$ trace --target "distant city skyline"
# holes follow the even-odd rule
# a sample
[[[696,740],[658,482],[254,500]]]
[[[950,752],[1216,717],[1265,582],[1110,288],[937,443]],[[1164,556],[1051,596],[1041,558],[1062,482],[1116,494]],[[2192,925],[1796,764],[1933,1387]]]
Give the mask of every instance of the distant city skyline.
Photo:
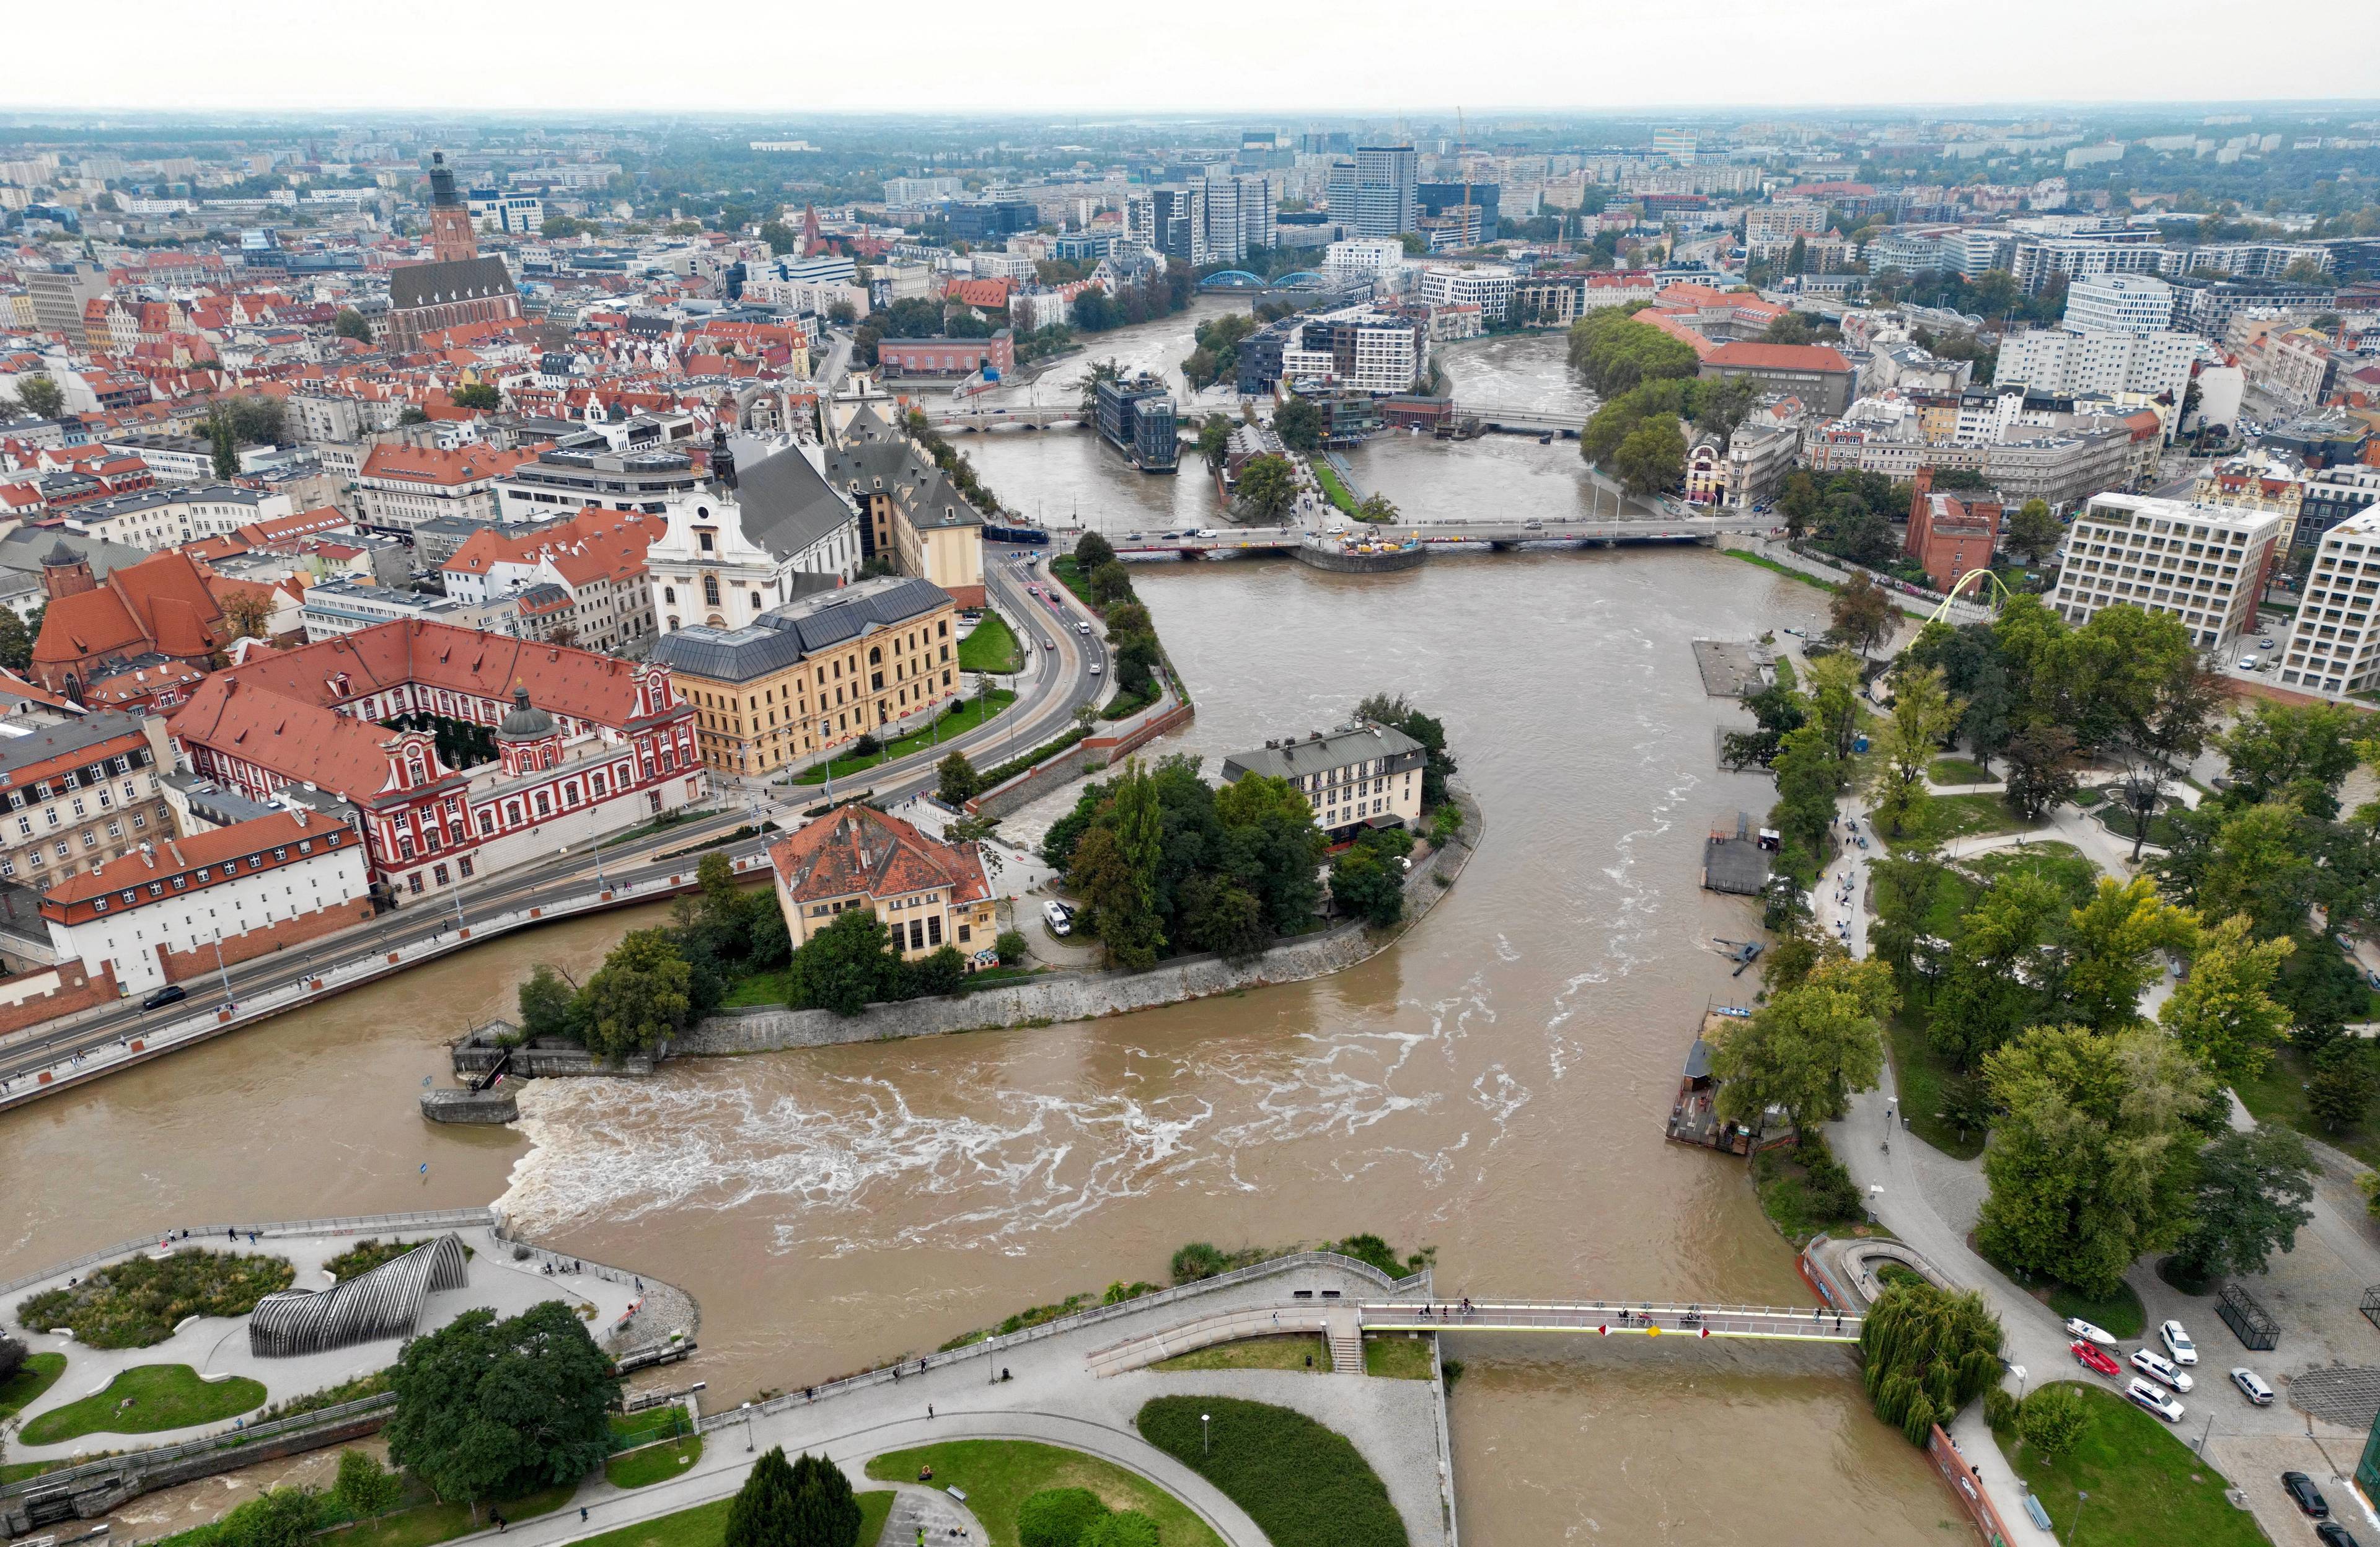
[[[1168,14],[1161,27],[1018,15],[990,26],[981,7],[929,0],[905,8],[897,33],[872,9],[662,12],[615,0],[419,1],[397,11],[351,1],[242,0],[194,28],[185,6],[129,0],[99,24],[121,40],[146,37],[164,45],[107,50],[103,68],[18,70],[0,96],[0,112],[123,109],[283,114],[340,111],[990,114],[1062,122],[1092,115],[1249,114],[1283,121],[1325,115],[1444,115],[1455,102],[1480,115],[1614,111],[1796,111],[1894,107],[1921,112],[2274,100],[2280,79],[2241,69],[2244,14],[2211,0],[2178,0],[2148,25],[2097,19],[2057,0],[2014,0],[1985,14],[1867,0],[1815,0],[1789,11],[1746,0],[1715,0],[1687,18],[1664,8],[1505,0],[1457,13],[1404,0],[1303,10],[1222,0]],[[2256,36],[2289,40],[2319,53],[2324,102],[2380,99],[2380,10],[2364,0],[2272,0],[2252,13]],[[92,16],[50,6],[14,18],[11,52],[26,62],[91,58]]]

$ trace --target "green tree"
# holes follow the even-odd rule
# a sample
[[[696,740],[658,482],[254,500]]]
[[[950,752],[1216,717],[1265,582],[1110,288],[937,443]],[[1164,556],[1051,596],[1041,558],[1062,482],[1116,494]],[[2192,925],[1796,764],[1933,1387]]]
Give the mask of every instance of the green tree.
[[[2010,549],[2025,556],[2031,564],[2037,566],[2057,548],[2063,536],[2063,527],[2046,501],[2034,497],[2026,501],[2009,517],[2004,539]]]
[[[2374,1071],[2368,1044],[2361,1038],[2340,1038],[2322,1047],[2312,1055],[2313,1072],[2305,1086],[2309,1111],[2328,1133],[2340,1134],[2362,1125],[2376,1092],[2380,1094],[2380,1072]]]
[[[1304,452],[1315,450],[1319,446],[1324,427],[1320,408],[1305,398],[1292,396],[1275,410],[1273,427],[1282,445],[1292,450]]]
[[[530,1039],[556,1038],[580,1041],[586,1034],[586,1011],[579,993],[550,965],[539,964],[518,990],[517,998],[523,1033]]]
[[[1222,414],[1210,414],[1199,422],[1196,449],[1204,464],[1210,472],[1220,473],[1227,464],[1233,427],[1230,420]]]
[[[2207,1111],[2214,1087],[2175,1042],[2156,1031],[2138,1029],[2105,1038],[2077,1027],[2036,1028],[1985,1059],[1984,1078],[2002,1115],[1983,1163],[1990,1189],[1978,1219],[1977,1242],[1985,1256],[2013,1269],[2045,1275],[2095,1297],[2112,1294],[2133,1260],[2177,1242],[2187,1226],[2196,1145],[2190,1127]]]
[[[2042,724],[2027,727],[2011,737],[2004,748],[2007,804],[2027,822],[2040,820],[2050,809],[2070,798],[2076,788],[2075,761],[2077,737],[2062,725]]]
[[[758,1461],[730,1505],[722,1547],[856,1547],[862,1515],[847,1478],[832,1460],[805,1452],[788,1464],[781,1447],[773,1447]]]
[[[1269,944],[1271,936],[1265,920],[1262,904],[1253,892],[1220,876],[1197,875],[1185,882],[1180,894],[1178,914],[1184,925],[1184,944],[1194,950],[1214,953],[1234,963],[1255,959]]]
[[[1772,320],[1763,332],[1762,342],[1777,345],[1794,346],[1808,346],[1815,340],[1815,331],[1806,318],[1798,312],[1789,311]],[[1803,249],[1803,238],[1796,237],[1795,249]]]
[[[373,340],[369,322],[358,310],[351,307],[342,307],[334,316],[333,324],[334,335],[368,344]]]
[[[1835,591],[1829,602],[1830,624],[1827,637],[1865,654],[1891,637],[1899,623],[1900,614],[1889,594],[1864,570],[1855,570],[1848,582]]]
[[[2057,1383],[2040,1387],[2024,1400],[2019,1412],[2018,1431],[2027,1446],[2043,1457],[2053,1460],[2071,1450],[2079,1441],[2089,1420],[2082,1388],[2071,1383]]]
[[[2238,798],[2247,802],[2286,801],[2314,817],[2330,818],[2338,812],[2338,789],[2361,761],[2364,711],[2332,702],[2294,705],[2253,700],[2247,713],[2216,741],[2228,761]]]
[[[1699,368],[1699,358],[1690,344],[1662,330],[1633,320],[1633,312],[1624,309],[1601,309],[1572,326],[1569,338],[1569,362],[1590,388],[1607,399],[1622,395],[1645,381],[1694,377]]]
[[[954,750],[943,758],[937,767],[938,796],[944,803],[955,807],[962,806],[983,789],[983,781],[963,751]]]
[[[2197,915],[2166,901],[2151,878],[2143,876],[2125,883],[2101,876],[2092,899],[2072,911],[2065,933],[2054,1016],[2107,1034],[2143,1024],[2138,1006],[2143,993],[2162,976],[2161,953],[2193,950],[2200,941]]]
[[[385,1469],[371,1454],[358,1450],[344,1450],[340,1456],[333,1495],[338,1504],[358,1518],[368,1519],[395,1508],[403,1494],[403,1478]]]
[[[688,993],[693,971],[675,942],[662,930],[648,930],[629,932],[589,980],[586,989],[586,1045],[600,1056],[615,1061],[634,1054],[652,1052],[685,1024],[692,1004]]]
[[[20,378],[17,389],[18,399],[27,412],[34,417],[44,420],[55,420],[64,410],[64,394],[57,383],[48,375],[32,375]]]
[[[2068,896],[2045,878],[2028,871],[2010,871],[1996,879],[1961,920],[1933,1007],[1929,1033],[1935,1046],[1956,1059],[1962,1068],[1972,1068],[2033,1022],[2043,1009],[2053,968],[2052,942],[2057,926],[2071,912]]]
[[[898,985],[899,956],[892,948],[889,928],[868,908],[850,908],[834,917],[792,954],[789,970],[792,1002],[799,1005],[831,1009],[845,1017],[858,1015],[868,1004],[894,998]]]
[[[2247,914],[2258,936],[2276,937],[2292,932],[2304,919],[2313,867],[2304,847],[2299,810],[2286,804],[2269,802],[2219,816],[2220,824],[2188,890],[2203,918]]]
[[[419,1474],[443,1499],[473,1503],[533,1487],[576,1482],[602,1462],[610,1450],[609,1409],[618,1399],[622,1383],[573,1309],[557,1299],[500,1322],[489,1309],[469,1309],[442,1328],[408,1341],[388,1376],[396,1401],[384,1431],[392,1461]]]
[[[773,256],[783,257],[792,251],[798,243],[795,231],[781,220],[772,219],[760,224],[759,234],[768,244]]]
[[[212,1540],[225,1547],[302,1547],[322,1525],[322,1498],[311,1489],[300,1487],[273,1488],[237,1506],[216,1526]]]
[[[1361,502],[1355,514],[1357,519],[1369,523],[1379,524],[1394,523],[1400,515],[1397,506],[1384,494],[1376,491],[1368,495]]]
[[[1643,421],[1621,441],[1613,455],[1612,470],[1632,493],[1642,495],[1674,488],[1682,480],[1686,445],[1678,420],[1658,416]]]
[[[1883,1019],[1896,1008],[1900,996],[1886,963],[1834,957],[1819,962],[1799,985],[1775,994],[1748,1018],[1734,1023],[1712,1053],[1711,1071],[1719,1080],[1719,1115],[1732,1121],[1753,1126],[1770,1106],[1783,1108],[1799,1132],[1839,1115],[1852,1093],[1873,1088],[1883,1066]]]
[[[34,636],[26,624],[12,609],[0,607],[0,666],[20,675],[29,670]]]
[[[1359,917],[1378,928],[1394,925],[1402,916],[1403,895],[1400,874],[1383,862],[1381,857],[1359,845],[1337,857],[1331,871],[1331,895],[1341,912],[1352,917]]]
[[[1779,830],[1790,854],[1814,871],[1836,816],[1836,798],[1842,783],[1842,763],[1836,754],[1831,737],[1820,725],[1807,725],[1784,736],[1770,767],[1775,774],[1779,798],[1771,813],[1771,824]]]
[[[2160,1011],[2160,1024],[2200,1066],[2222,1083],[2236,1083],[2260,1072],[2289,1020],[2287,1009],[2271,996],[2280,964],[2296,949],[2293,939],[2254,940],[2248,917],[2235,914],[2206,931],[2192,958],[2189,975],[2177,986]]]
[[[1267,455],[1254,457],[1244,465],[1233,493],[1239,516],[1249,524],[1269,526],[1281,524],[1295,506],[1298,491],[1294,473],[1286,458]]]
[[[1095,602],[1103,607],[1132,599],[1134,592],[1129,572],[1120,560],[1111,558],[1087,573],[1086,582]]]
[[[1900,674],[1897,680],[1892,711],[1880,734],[1879,748],[1884,757],[1883,795],[1873,814],[1883,824],[1888,836],[1898,837],[1923,809],[1925,773],[1959,718],[1961,707],[1948,698],[1943,686],[1943,674],[1937,666]]]
[[[1993,1386],[2001,1374],[2002,1330],[1977,1292],[1953,1293],[1921,1280],[1901,1280],[1885,1288],[1862,1323],[1860,1346],[1864,1386],[1878,1417],[1915,1445],[1925,1445],[1935,1423],[1948,1425],[1959,1411]]]
[[[1086,576],[1101,566],[1116,559],[1116,554],[1106,538],[1099,531],[1084,531],[1078,539],[1073,554],[1078,570]]]
[[[499,411],[503,407],[501,395],[497,387],[489,383],[473,383],[457,386],[451,394],[451,399],[457,407],[489,412]]]
[[[1809,694],[1815,722],[1825,729],[1836,759],[1851,758],[1859,730],[1863,667],[1857,660],[1840,652],[1821,657],[1811,664]]]
[[[2296,1232],[2313,1217],[2309,1207],[2319,1168],[2303,1139],[2287,1127],[2262,1122],[2250,1130],[2227,1129],[2199,1151],[2192,1222],[2174,1250],[2177,1261],[2187,1276],[2203,1282],[2217,1276],[2262,1273],[2272,1253],[2291,1251]]]
[[[212,471],[217,480],[226,481],[236,477],[239,469],[239,461],[230,418],[219,406],[211,413],[208,421],[208,438],[210,443]]]

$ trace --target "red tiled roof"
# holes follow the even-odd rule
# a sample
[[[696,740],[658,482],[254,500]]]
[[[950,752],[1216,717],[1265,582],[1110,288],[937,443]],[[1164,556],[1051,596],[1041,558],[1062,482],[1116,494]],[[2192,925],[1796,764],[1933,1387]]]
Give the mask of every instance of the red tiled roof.
[[[952,903],[974,902],[990,895],[980,855],[974,844],[947,845],[929,837],[911,823],[856,803],[840,808],[771,846],[769,858],[782,884],[797,903],[864,895],[872,899],[909,895],[930,889],[943,890]]]
[[[1818,345],[1798,346],[1747,342],[1725,343],[1706,358],[1710,364],[1762,370],[1848,372],[1852,367],[1832,347]]]
[[[364,847],[360,837],[344,823],[316,813],[301,821],[296,813],[284,811],[165,841],[117,859],[94,864],[89,871],[63,880],[42,898],[42,917],[71,923],[98,917],[102,898],[110,911],[129,909],[233,880],[305,860],[325,851]]]
[[[221,644],[225,631],[220,610],[189,555],[169,549],[113,571],[96,590],[56,599],[48,604],[31,659],[62,664],[143,646],[176,656],[206,656]]]

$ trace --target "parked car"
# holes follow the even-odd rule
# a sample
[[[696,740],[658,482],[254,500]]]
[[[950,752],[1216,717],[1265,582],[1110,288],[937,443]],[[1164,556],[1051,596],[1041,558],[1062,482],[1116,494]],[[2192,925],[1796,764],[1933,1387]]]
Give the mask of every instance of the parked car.
[[[2288,1471],[2280,1475],[2281,1484],[2303,1514],[2314,1519],[2327,1518],[2329,1512],[2326,1500],[2307,1474],[2300,1471]]]
[[[1054,900],[1045,901],[1043,911],[1046,924],[1052,935],[1062,936],[1070,934],[1072,926],[1072,911],[1062,904]]]
[[[2195,1366],[2198,1361],[2197,1351],[2182,1324],[2178,1320],[2168,1319],[2160,1323],[2159,1335],[2174,1363],[2186,1367]]]
[[[187,999],[187,990],[179,984],[170,984],[152,993],[142,1001],[143,1010],[153,1010]]]
[[[2111,1334],[2080,1318],[2069,1318],[2064,1325],[2064,1330],[2071,1337],[2083,1339],[2105,1347],[2114,1347],[2119,1340]]]
[[[2268,1407],[2275,1397],[2272,1388],[2252,1370],[2245,1367],[2235,1367],[2228,1371],[2230,1381],[2253,1406]]]
[[[2314,1535],[2326,1547],[2359,1547],[2357,1539],[2343,1527],[2333,1521],[2325,1520],[2314,1526]]]
[[[2120,1374],[2120,1368],[2115,1358],[2097,1346],[2086,1340],[2077,1339],[2069,1346],[2080,1364],[2101,1374],[2115,1378]]]
[[[2170,1423],[2180,1423],[2186,1413],[2184,1407],[2155,1383],[2136,1377],[2131,1380],[2125,1389],[2125,1395],[2130,1400]]]
[[[2192,1388],[2192,1378],[2168,1360],[2146,1348],[2133,1351],[2130,1362],[2133,1368],[2178,1392],[2188,1394]]]

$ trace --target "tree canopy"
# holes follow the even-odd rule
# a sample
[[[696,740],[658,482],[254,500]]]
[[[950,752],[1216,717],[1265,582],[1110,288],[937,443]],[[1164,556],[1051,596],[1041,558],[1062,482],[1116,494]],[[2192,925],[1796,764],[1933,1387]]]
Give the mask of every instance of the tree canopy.
[[[396,1401],[384,1432],[393,1462],[414,1470],[444,1499],[476,1502],[528,1488],[575,1482],[601,1463],[610,1451],[609,1409],[618,1397],[622,1383],[573,1309],[556,1299],[500,1322],[489,1309],[469,1309],[442,1328],[408,1341],[388,1378]]]

